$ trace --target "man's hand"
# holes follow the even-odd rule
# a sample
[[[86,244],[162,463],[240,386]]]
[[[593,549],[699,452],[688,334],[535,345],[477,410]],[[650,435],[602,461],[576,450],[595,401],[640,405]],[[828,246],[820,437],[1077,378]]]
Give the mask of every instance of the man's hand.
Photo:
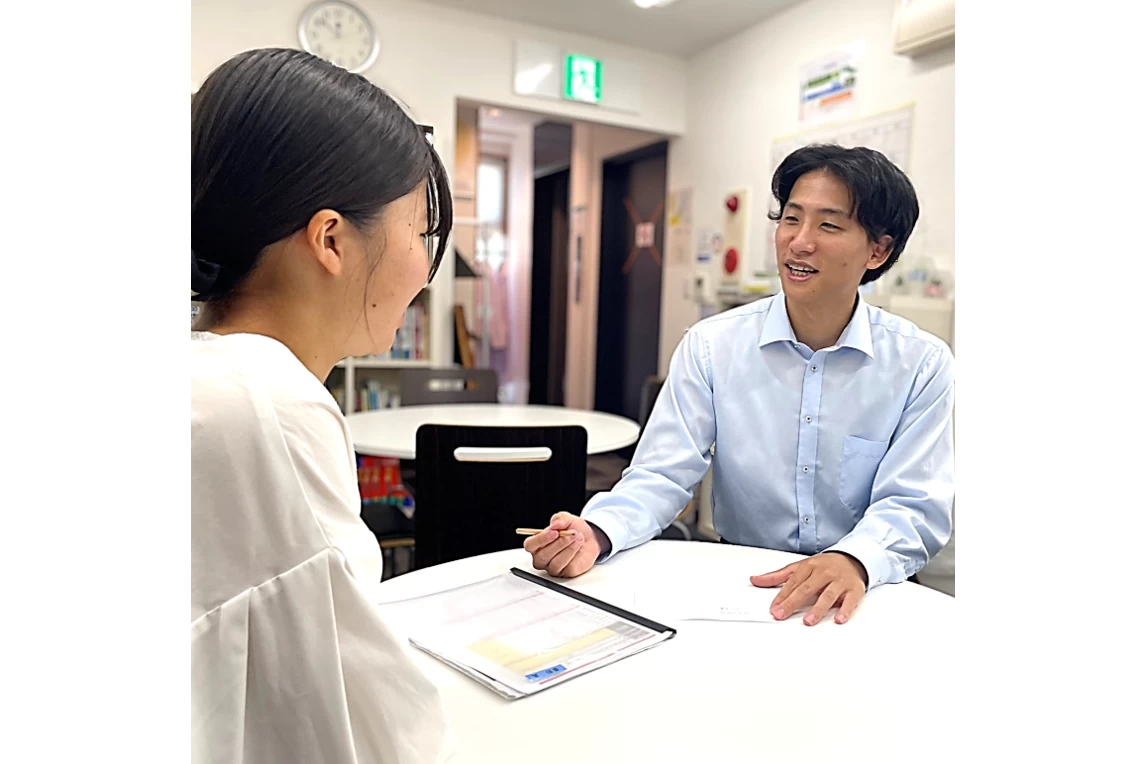
[[[844,624],[851,616],[866,592],[867,576],[863,565],[849,555],[836,552],[828,552],[813,556],[764,575],[750,577],[751,583],[756,587],[771,588],[784,584],[771,606],[771,614],[778,620],[785,620],[795,611],[814,602],[813,606],[803,619],[806,625],[814,625],[822,619],[833,606],[840,605],[834,622]]]
[[[583,574],[593,566],[603,550],[609,547],[608,538],[595,526],[572,514],[561,512],[553,516],[547,529],[526,539],[524,543],[525,550],[531,554],[534,569],[547,571],[551,576],[572,578]],[[574,535],[561,537],[557,531],[572,530]]]

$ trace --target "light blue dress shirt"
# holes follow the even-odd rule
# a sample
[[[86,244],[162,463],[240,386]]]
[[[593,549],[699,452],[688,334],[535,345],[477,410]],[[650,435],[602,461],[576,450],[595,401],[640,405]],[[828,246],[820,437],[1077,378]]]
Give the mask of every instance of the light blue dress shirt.
[[[716,532],[729,542],[805,554],[840,550],[858,559],[866,567],[869,587],[903,581],[924,567],[949,539],[954,491],[953,429],[954,359],[948,345],[910,322],[860,301],[836,345],[815,352],[796,340],[781,294],[713,316],[693,325],[675,351],[668,374],[629,467],[613,490],[596,495],[580,514],[607,534],[613,549],[604,559],[654,538],[678,516],[713,463],[712,513]]]

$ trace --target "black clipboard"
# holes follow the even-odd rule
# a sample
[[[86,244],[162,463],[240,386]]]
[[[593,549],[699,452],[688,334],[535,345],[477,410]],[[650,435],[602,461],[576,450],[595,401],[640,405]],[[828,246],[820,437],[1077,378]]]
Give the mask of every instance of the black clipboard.
[[[677,634],[677,629],[656,622],[595,598],[583,593],[550,580],[527,572],[513,566],[509,572],[522,579],[531,582],[622,618],[659,633],[667,633],[670,639]]]

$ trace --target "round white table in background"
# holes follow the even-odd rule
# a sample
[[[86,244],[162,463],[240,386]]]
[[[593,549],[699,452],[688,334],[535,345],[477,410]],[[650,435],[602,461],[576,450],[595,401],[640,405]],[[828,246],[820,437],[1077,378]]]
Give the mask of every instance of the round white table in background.
[[[801,558],[797,555],[753,548],[701,542],[655,541],[622,553],[577,579],[561,579],[561,583],[677,628],[676,637],[652,649],[519,700],[508,701],[413,647],[414,658],[437,683],[465,753],[459,761],[504,764],[586,764],[590,762],[735,762],[954,761],[954,700],[948,691],[956,642],[954,598],[913,583],[880,586],[867,594],[849,624],[836,625],[831,617],[809,628],[798,614],[783,622],[674,621],[639,605],[641,593],[685,585],[742,586],[749,575],[767,572]],[[431,593],[505,573],[514,566],[533,572],[529,556],[521,549],[475,557],[413,572],[380,584],[376,600],[382,604]],[[403,638],[408,635],[380,604],[382,616]],[[779,590],[758,590],[769,602]]]
[[[587,455],[616,451],[637,441],[640,433],[639,424],[626,418],[606,413],[554,406],[489,404],[446,404],[442,405],[410,406],[352,414],[347,417],[355,450],[362,455],[397,458],[411,460],[415,458],[416,432],[424,424],[515,427],[581,425],[586,429],[588,437]]]

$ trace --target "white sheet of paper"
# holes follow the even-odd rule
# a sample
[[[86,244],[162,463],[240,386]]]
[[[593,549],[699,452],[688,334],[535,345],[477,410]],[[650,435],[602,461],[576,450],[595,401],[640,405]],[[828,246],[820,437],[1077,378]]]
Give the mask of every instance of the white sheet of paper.
[[[667,619],[766,622],[780,623],[768,611],[779,589],[762,589],[745,582],[703,580],[684,582],[675,586],[669,585],[657,591],[637,594],[636,608],[648,611],[650,617],[662,617]]]

